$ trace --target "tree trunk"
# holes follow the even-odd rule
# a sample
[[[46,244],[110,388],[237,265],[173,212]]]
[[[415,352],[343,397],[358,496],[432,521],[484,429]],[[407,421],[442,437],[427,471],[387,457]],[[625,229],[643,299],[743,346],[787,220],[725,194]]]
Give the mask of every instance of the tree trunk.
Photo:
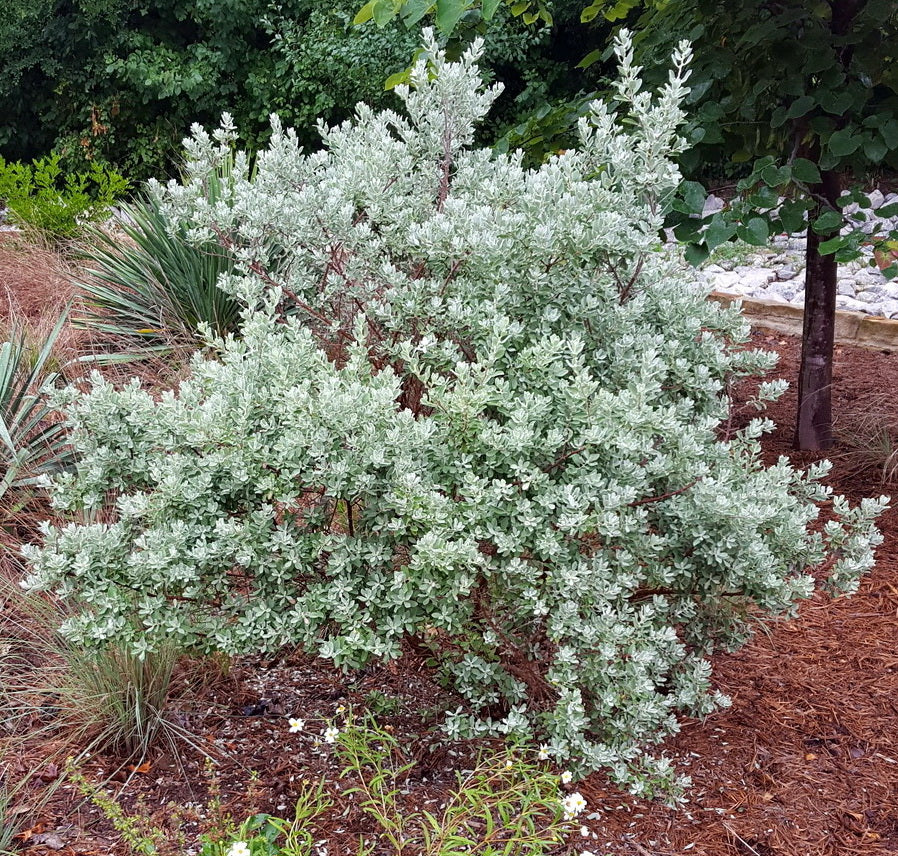
[[[837,263],[834,255],[820,256],[819,244],[839,233],[817,236],[809,226],[806,253],[805,300],[802,352],[798,391],[798,415],[793,445],[800,450],[823,450],[833,445],[831,395],[837,273]],[[852,63],[853,45],[842,43],[856,16],[866,5],[867,0],[832,0],[830,29],[835,39],[842,45],[838,50],[839,61],[846,71]],[[831,170],[821,170],[821,183],[810,188],[817,205],[809,214],[809,223],[827,209],[839,210],[836,204],[842,189],[839,174]],[[813,160],[820,159],[819,138],[814,145]]]
[[[800,450],[825,450],[833,445],[831,395],[833,350],[836,306],[837,264],[834,255],[820,256],[819,243],[837,235],[817,235],[809,226],[807,234],[804,319],[801,362],[798,387],[798,415],[793,445]],[[811,188],[819,203],[809,214],[809,223],[827,209],[840,210],[835,206],[841,192],[838,173],[822,170],[820,184]]]

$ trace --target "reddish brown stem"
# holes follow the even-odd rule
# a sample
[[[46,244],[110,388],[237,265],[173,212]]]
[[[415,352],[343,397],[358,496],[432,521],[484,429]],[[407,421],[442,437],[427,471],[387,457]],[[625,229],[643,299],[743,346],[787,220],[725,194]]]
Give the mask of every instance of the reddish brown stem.
[[[664,501],[678,495],[684,493],[702,479],[696,478],[691,482],[680,488],[661,495],[645,498],[628,503],[628,507],[635,507]]]

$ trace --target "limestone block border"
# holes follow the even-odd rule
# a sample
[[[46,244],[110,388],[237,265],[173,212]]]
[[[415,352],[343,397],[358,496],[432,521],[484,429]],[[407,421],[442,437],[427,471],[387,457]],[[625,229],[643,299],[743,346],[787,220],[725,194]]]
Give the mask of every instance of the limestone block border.
[[[837,343],[879,350],[898,351],[898,321],[845,310],[836,310],[835,339]],[[709,297],[723,305],[730,305],[737,301],[741,301],[743,313],[752,325],[776,331],[801,336],[803,329],[803,309],[797,306],[715,291]]]

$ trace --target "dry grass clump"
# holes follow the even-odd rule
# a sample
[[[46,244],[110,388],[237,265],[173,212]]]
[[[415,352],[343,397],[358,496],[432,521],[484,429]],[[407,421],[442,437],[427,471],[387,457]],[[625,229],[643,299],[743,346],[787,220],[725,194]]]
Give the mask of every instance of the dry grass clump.
[[[835,426],[840,448],[838,455],[845,463],[851,475],[876,474],[882,484],[898,484],[898,411],[894,397],[884,393],[870,396],[838,421]]]
[[[57,316],[76,292],[70,280],[72,265],[60,250],[38,236],[9,232],[0,234],[0,314],[36,319],[46,314]]]
[[[142,659],[114,647],[89,651],[68,642],[58,631],[68,614],[65,604],[46,596],[24,594],[10,577],[0,580],[0,598],[5,606],[0,621],[0,708],[6,737],[32,735],[36,728],[68,744],[69,751],[100,751],[121,759],[142,761],[151,747],[160,743],[175,743],[175,739],[187,733],[167,718],[167,704],[173,671],[183,652],[174,647],[148,654]]]
[[[91,651],[69,643],[59,631],[69,612],[65,603],[51,596],[23,593],[17,584],[21,573],[12,555],[0,553],[0,854],[28,824],[34,822],[71,769],[98,752],[107,758],[108,775],[129,781],[151,752],[167,754],[182,773],[180,757],[184,744],[205,755],[206,747],[185,725],[185,714],[173,708],[171,691],[177,675],[181,694],[201,686],[208,677],[208,669],[191,668],[189,661],[177,672],[184,653],[174,645],[141,658],[114,646]]]

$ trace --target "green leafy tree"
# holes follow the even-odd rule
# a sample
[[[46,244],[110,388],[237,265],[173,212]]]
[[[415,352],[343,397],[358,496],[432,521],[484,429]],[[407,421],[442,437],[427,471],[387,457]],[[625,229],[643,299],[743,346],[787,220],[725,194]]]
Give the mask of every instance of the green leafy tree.
[[[77,113],[79,127],[89,125],[89,116],[82,114],[85,101],[78,96],[90,90],[90,81],[101,74],[102,47],[109,39],[117,16],[116,5],[120,0],[110,0],[106,9],[102,1],[64,2],[60,0],[7,0],[0,19],[0,150],[9,160],[30,160],[49,151],[59,129],[69,130],[73,122],[73,113]]]
[[[135,183],[149,177],[177,174],[180,144],[194,122],[214,126],[224,111],[231,114],[250,148],[257,149],[267,141],[272,111],[296,127],[305,146],[318,149],[317,118],[333,123],[350,117],[359,100],[377,107],[395,103],[395,95],[384,90],[385,79],[407,67],[418,44],[417,34],[400,27],[355,27],[352,22],[359,4],[354,0],[323,3],[306,0],[203,0],[191,4],[176,0],[9,0],[0,19],[0,154],[11,160],[29,160],[55,150],[68,171],[86,171],[86,162],[109,162]],[[579,14],[579,0],[556,0],[558,28],[522,31],[503,25],[510,13],[503,8],[486,34],[484,62],[491,76],[506,83],[504,100],[480,135],[490,141],[519,125],[552,97],[563,101],[577,93],[569,87],[566,57],[558,46],[568,40]],[[513,137],[541,153],[556,142],[554,135],[543,144],[545,135],[523,126]],[[457,56],[477,26],[463,22],[464,35],[449,47]],[[570,122],[563,123],[567,142],[573,142]]]
[[[28,160],[55,149],[66,168],[83,172],[86,162],[110,162],[134,181],[176,173],[180,145],[194,121],[215,125],[224,111],[232,113],[254,148],[268,137],[270,112],[278,111],[304,128],[308,144],[320,145],[311,120],[321,115],[332,122],[349,116],[357,99],[382,100],[384,76],[407,65],[416,40],[403,32],[362,32],[350,25],[355,6],[347,0],[326,5],[297,0],[200,0],[194,3],[166,0],[144,3],[137,0],[10,0],[0,21],[0,153],[8,159]]]
[[[826,449],[833,443],[831,400],[833,346],[838,263],[860,257],[864,243],[888,251],[898,235],[893,229],[870,229],[871,202],[858,185],[872,171],[898,168],[898,6],[889,0],[832,0],[828,2],[708,2],[704,0],[669,0],[641,16],[640,53],[648,65],[670,45],[672,31],[688,35],[696,49],[691,99],[695,106],[692,135],[702,140],[691,157],[724,155],[737,163],[755,159],[750,175],[738,183],[739,196],[729,210],[696,222],[704,196],[700,187],[687,187],[678,206],[683,216],[677,231],[682,239],[694,242],[696,259],[733,236],[760,246],[774,233],[795,233],[807,227],[805,313],[795,445],[803,449]],[[898,205],[877,210],[878,219],[898,215]],[[842,212],[852,203],[861,210],[849,217]]]

